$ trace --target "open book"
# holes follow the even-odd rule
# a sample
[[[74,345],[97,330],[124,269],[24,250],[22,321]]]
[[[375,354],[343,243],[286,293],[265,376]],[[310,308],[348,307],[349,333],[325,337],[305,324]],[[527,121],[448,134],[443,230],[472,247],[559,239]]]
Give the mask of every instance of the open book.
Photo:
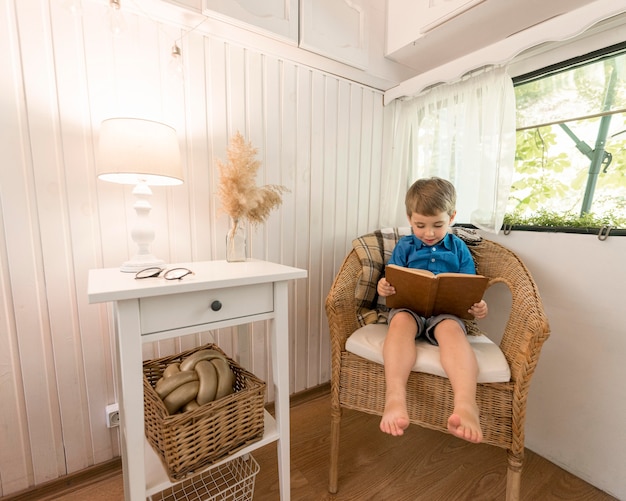
[[[386,305],[391,308],[408,308],[426,318],[443,313],[451,314],[466,319],[474,318],[468,311],[471,306],[481,300],[488,284],[488,278],[481,275],[477,275],[457,273],[441,273],[436,275],[426,270],[401,267],[391,264],[386,266],[385,270],[386,279],[396,290],[396,294],[386,297]]]

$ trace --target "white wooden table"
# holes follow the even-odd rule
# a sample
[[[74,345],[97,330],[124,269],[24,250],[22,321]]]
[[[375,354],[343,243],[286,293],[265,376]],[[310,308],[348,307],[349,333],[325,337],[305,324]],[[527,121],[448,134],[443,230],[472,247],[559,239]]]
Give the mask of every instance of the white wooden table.
[[[245,454],[270,442],[277,441],[280,495],[282,501],[290,500],[289,397],[288,281],[307,277],[306,270],[263,261],[250,260],[243,262],[213,261],[175,264],[194,271],[194,275],[171,281],[160,278],[135,280],[133,273],[121,273],[118,268],[89,270],[88,296],[90,303],[113,302],[116,327],[117,368],[118,372],[121,442],[125,501],[141,500],[172,485],[158,458],[144,438],[142,343],[156,341],[189,334],[261,320],[270,320],[273,381],[275,392],[275,420],[266,412],[264,438],[239,452],[237,456]],[[211,307],[215,300],[221,302],[221,308],[215,312]]]

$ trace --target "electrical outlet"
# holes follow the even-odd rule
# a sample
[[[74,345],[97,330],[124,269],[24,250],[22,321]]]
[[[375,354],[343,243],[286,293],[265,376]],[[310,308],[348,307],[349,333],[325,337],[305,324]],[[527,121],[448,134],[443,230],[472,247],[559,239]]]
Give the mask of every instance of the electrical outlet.
[[[120,422],[119,407],[117,403],[115,403],[106,406],[105,410],[106,414],[106,424],[108,428],[111,428],[119,426]]]

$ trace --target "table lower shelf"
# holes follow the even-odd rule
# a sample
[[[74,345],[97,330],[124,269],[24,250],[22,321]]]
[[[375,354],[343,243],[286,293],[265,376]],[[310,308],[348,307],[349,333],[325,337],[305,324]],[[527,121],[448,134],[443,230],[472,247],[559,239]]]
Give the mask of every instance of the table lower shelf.
[[[166,489],[176,484],[176,482],[171,482],[161,460],[147,440],[144,440],[145,460],[146,494],[147,498]],[[235,453],[203,470],[198,472],[198,475],[207,470],[218,466],[236,458],[242,456],[279,439],[279,431],[275,420],[266,410],[264,413],[264,433],[262,438],[258,441],[240,450]]]

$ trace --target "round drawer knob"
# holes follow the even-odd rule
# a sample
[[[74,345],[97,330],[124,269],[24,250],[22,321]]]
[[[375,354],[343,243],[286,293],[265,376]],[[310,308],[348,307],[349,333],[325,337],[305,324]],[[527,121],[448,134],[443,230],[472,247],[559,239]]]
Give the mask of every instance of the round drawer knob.
[[[217,312],[217,311],[221,310],[222,306],[222,303],[218,300],[216,300],[211,303],[211,308],[212,310]]]

